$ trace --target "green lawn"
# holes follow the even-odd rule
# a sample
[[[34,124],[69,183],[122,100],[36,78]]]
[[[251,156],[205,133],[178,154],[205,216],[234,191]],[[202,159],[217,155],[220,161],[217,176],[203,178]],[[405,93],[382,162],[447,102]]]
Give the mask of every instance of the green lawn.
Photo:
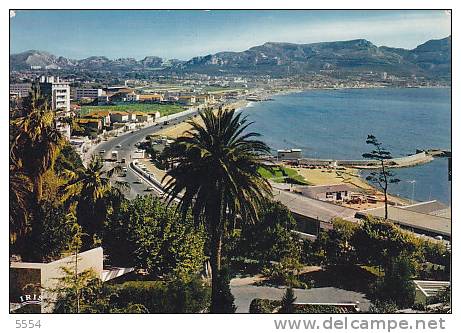
[[[151,104],[133,103],[131,104],[110,105],[94,106],[82,106],[80,113],[81,115],[85,115],[92,112],[99,111],[112,111],[135,112],[160,112],[161,116],[169,115],[180,112],[186,110],[183,106],[172,104]]]
[[[292,183],[306,185],[310,185],[302,176],[297,173],[297,171],[290,168],[277,166],[272,168],[271,170],[263,169],[265,168],[260,168],[258,171],[264,178],[269,179],[275,182],[280,183]]]
[[[203,89],[205,92],[214,93],[222,93],[236,91],[242,91],[246,89],[244,88],[226,88],[214,86],[208,86]]]
[[[378,277],[382,277],[384,276],[384,272],[379,269],[379,268],[375,266],[365,265],[360,265],[359,267],[364,270],[372,274],[373,274]]]

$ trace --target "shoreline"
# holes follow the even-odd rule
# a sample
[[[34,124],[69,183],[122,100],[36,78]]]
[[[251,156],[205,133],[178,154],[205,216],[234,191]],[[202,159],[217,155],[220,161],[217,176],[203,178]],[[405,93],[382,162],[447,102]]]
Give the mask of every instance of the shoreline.
[[[261,98],[261,101],[249,101],[244,98],[228,101],[223,105],[223,109],[234,109],[238,112],[243,112],[253,104],[259,102],[263,102],[273,97],[280,95],[284,95],[295,94],[315,90],[334,90],[357,89],[377,89],[394,88],[398,89],[433,88],[444,88],[442,89],[452,88],[449,86],[435,86],[413,87],[402,87],[376,86],[374,87],[360,87],[318,88],[289,88],[276,91],[264,91],[254,92],[254,94]],[[367,182],[360,171],[367,168],[354,168],[355,170],[348,180],[351,181],[351,185],[362,190],[375,191],[382,194],[382,192],[375,186]],[[174,138],[190,128],[191,127],[184,121],[171,128],[156,134]],[[388,193],[391,200],[401,204],[408,204],[413,203],[411,199]],[[431,162],[433,158],[431,158],[423,162],[410,165],[398,165],[395,167],[404,168],[408,168]],[[328,185],[325,181],[322,185]],[[310,180],[305,177],[308,182]]]

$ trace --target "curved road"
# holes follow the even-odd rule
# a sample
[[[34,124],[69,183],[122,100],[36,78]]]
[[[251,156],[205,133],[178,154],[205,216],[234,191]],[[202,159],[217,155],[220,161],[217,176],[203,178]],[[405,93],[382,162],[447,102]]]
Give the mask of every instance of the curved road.
[[[145,139],[146,135],[154,134],[165,128],[171,127],[194,116],[199,111],[195,110],[188,110],[183,112],[159,118],[155,124],[132,132],[123,133],[116,137],[110,138],[108,141],[104,141],[93,147],[85,154],[84,158],[88,159],[90,154],[97,154],[102,150],[106,150],[102,158],[110,158],[111,151],[118,151],[118,160],[125,158],[126,162],[123,166],[127,167],[126,177],[118,177],[118,180],[128,182],[130,186],[130,192],[125,194],[127,198],[131,199],[136,197],[138,195],[143,195],[151,192],[146,191],[146,188],[152,187],[142,179],[129,167],[129,163],[132,161],[131,156],[132,152],[136,149],[135,144]],[[168,125],[163,125],[164,121],[169,121]],[[109,164],[109,161],[104,163]],[[115,163],[110,163],[112,166]]]

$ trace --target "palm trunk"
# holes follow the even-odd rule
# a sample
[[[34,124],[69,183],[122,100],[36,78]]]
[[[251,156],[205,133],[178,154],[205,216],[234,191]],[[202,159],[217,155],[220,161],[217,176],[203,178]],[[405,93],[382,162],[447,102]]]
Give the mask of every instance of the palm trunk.
[[[41,201],[43,193],[43,175],[41,174],[37,174],[39,175],[36,175],[33,186],[33,189],[37,204]]]
[[[211,302],[210,313],[217,313],[217,309],[219,308],[219,303],[220,299],[219,294],[219,281],[220,275],[219,273],[221,269],[221,260],[222,238],[222,233],[220,230],[216,230],[213,234],[211,242],[212,247],[211,250],[211,256],[210,261],[212,272],[212,287]]]
[[[212,272],[212,287],[211,302],[210,313],[218,313],[220,308],[219,304],[220,300],[219,289],[220,282],[219,284],[221,265],[221,259],[222,243],[223,233],[222,210],[222,193],[220,188],[218,185],[217,191],[218,195],[214,201],[210,206],[210,223],[209,224],[212,229],[211,232],[211,256],[210,261]]]

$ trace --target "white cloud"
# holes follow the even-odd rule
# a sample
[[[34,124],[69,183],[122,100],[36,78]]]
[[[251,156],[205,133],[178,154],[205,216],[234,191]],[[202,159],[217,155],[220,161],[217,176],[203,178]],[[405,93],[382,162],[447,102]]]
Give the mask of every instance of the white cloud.
[[[9,14],[10,12],[10,19],[15,17],[16,15],[16,11],[14,10],[10,10]]]

